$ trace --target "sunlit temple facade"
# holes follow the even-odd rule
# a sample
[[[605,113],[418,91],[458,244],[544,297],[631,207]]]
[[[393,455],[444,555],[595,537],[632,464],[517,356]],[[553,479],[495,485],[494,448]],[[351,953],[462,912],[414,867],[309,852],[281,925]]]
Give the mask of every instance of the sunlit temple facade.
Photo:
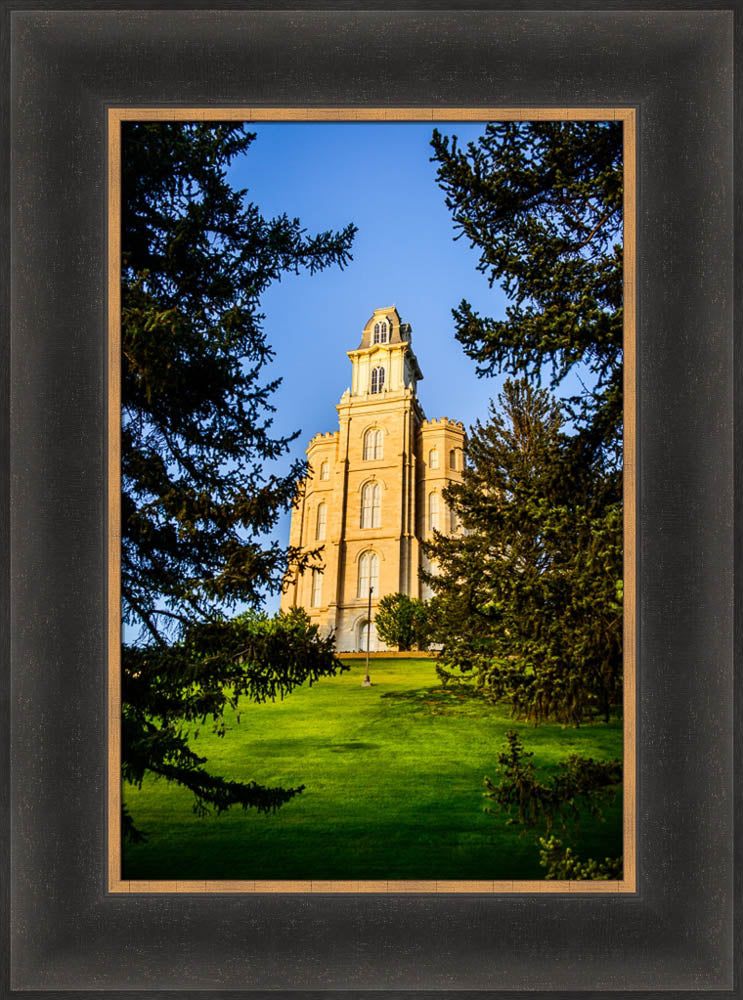
[[[379,597],[396,592],[423,598],[430,596],[418,576],[426,561],[420,543],[435,529],[447,534],[457,531],[453,515],[447,509],[442,495],[447,483],[461,479],[465,433],[463,423],[446,418],[427,421],[417,396],[417,384],[423,377],[411,343],[411,329],[394,307],[376,309],[364,327],[360,345],[347,353],[351,363],[351,382],[338,403],[339,430],[314,436],[306,449],[311,471],[301,501],[291,514],[290,544],[305,551],[321,548],[323,571],[309,571],[291,581],[281,600],[281,609],[302,606],[324,633],[334,632],[339,653],[366,649],[368,628],[371,650],[385,649],[373,626]],[[367,613],[371,589],[371,616]]]

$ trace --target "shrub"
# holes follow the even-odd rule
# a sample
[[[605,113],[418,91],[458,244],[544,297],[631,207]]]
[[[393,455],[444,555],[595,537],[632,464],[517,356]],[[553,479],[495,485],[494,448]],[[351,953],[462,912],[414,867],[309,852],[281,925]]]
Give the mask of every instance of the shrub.
[[[421,650],[427,649],[429,642],[429,622],[427,606],[424,602],[401,593],[395,593],[382,597],[378,606],[375,622],[378,636],[388,645],[397,647],[401,651],[410,650],[414,644]]]

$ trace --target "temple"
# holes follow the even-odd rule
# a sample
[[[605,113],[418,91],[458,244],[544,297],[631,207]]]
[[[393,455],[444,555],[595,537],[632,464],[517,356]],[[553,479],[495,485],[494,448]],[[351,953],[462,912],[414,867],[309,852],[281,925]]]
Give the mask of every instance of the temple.
[[[453,516],[447,509],[442,494],[448,483],[461,479],[465,433],[463,423],[446,418],[426,420],[416,389],[423,376],[413,348],[410,324],[403,323],[395,307],[376,309],[364,327],[359,347],[347,353],[351,363],[351,383],[338,402],[339,430],[314,436],[307,449],[310,472],[299,502],[291,514],[290,544],[304,551],[320,549],[323,568],[305,572],[291,580],[282,596],[281,609],[302,606],[324,634],[334,632],[339,653],[365,649],[368,637],[371,650],[385,649],[374,629],[374,612],[381,596],[399,591],[413,597],[430,597],[419,578],[419,571],[427,566],[420,544],[434,529],[449,535],[458,529]],[[372,614],[368,614],[370,589]]]

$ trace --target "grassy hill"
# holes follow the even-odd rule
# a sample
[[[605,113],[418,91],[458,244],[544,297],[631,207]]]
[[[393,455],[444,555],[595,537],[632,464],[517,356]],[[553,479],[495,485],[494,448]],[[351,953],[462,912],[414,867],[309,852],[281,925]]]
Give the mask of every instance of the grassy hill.
[[[205,725],[191,745],[208,760],[209,770],[227,777],[285,786],[305,785],[305,791],[270,817],[236,808],[221,816],[196,817],[189,793],[161,781],[146,780],[141,789],[125,786],[124,797],[138,827],[147,833],[147,843],[124,846],[123,875],[127,879],[543,879],[533,835],[519,836],[519,827],[508,826],[504,817],[483,813],[483,776],[496,777],[496,759],[507,729],[517,728],[539,767],[549,768],[573,751],[601,759],[622,757],[622,721],[586,725],[577,730],[553,725],[536,727],[512,722],[506,706],[494,708],[463,691],[441,689],[431,659],[378,659],[371,663],[372,688],[361,688],[364,660],[354,660],[348,673],[299,690],[278,704],[241,705],[241,719],[227,715],[228,735],[219,739]],[[587,817],[569,843],[578,854],[600,858],[621,854],[621,800],[606,810],[604,824]]]

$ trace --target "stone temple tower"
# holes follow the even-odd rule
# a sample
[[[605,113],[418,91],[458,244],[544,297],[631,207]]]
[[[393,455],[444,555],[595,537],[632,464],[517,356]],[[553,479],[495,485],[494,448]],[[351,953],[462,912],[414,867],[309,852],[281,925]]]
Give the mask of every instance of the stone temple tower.
[[[420,542],[435,529],[447,534],[457,531],[441,493],[449,481],[461,479],[465,433],[463,423],[448,419],[426,420],[417,396],[417,384],[424,378],[412,347],[411,325],[403,323],[395,307],[376,308],[363,329],[360,345],[347,353],[351,363],[351,382],[338,403],[339,430],[314,436],[306,449],[311,470],[299,505],[292,512],[290,544],[304,550],[321,549],[322,571],[307,572],[291,581],[281,600],[282,610],[301,605],[324,633],[335,632],[337,651],[365,650],[367,629],[371,628],[371,649],[384,649],[372,625],[379,597],[399,591],[413,597],[427,597],[418,574],[424,565]],[[368,614],[369,588],[372,592],[371,625]]]

